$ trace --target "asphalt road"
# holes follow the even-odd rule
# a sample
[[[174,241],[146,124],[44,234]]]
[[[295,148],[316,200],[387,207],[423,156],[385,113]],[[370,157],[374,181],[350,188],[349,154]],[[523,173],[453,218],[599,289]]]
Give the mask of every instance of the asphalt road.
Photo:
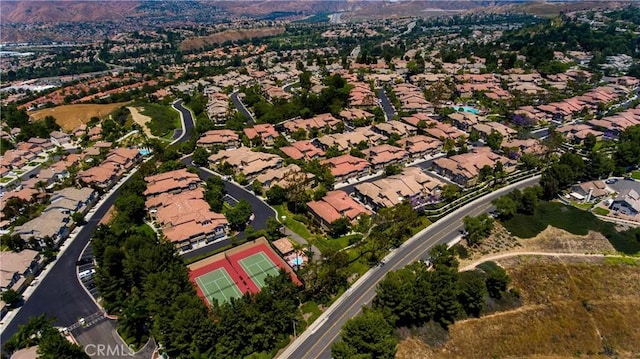
[[[0,335],[0,342],[4,343],[18,330],[18,326],[25,323],[32,317],[44,314],[56,318],[54,325],[63,327],[67,327],[77,322],[79,318],[86,317],[101,310],[82,287],[76,275],[76,262],[90,239],[93,232],[100,221],[114,202],[120,192],[120,188],[112,193],[96,208],[91,220],[81,228],[77,236],[55,263],[46,277],[37,279],[41,281],[30,297]],[[185,136],[175,142],[179,143],[187,141],[194,126],[193,119],[190,112],[182,106],[182,101],[178,101],[175,105],[176,109],[184,115]]]
[[[255,217],[251,224],[254,230],[266,229],[266,222],[269,217],[276,217],[277,213],[270,207],[250,192],[238,185],[228,181],[224,181],[226,193],[239,201],[243,199],[250,203]],[[223,247],[231,242],[229,238],[186,253],[182,257],[187,259]],[[204,180],[215,175],[196,166],[199,171],[200,177]],[[191,156],[181,160],[188,165],[192,166]],[[240,239],[245,239],[245,232],[240,232],[236,237]]]
[[[385,114],[386,118],[387,121],[392,119],[397,113],[391,103],[386,94],[384,90],[384,88],[379,88],[378,91],[378,98]]]
[[[331,358],[331,345],[338,339],[340,330],[347,320],[357,315],[361,310],[362,306],[370,304],[374,297],[376,285],[385,276],[387,272],[397,270],[421,258],[426,258],[429,252],[435,245],[448,242],[457,237],[459,232],[463,228],[462,218],[467,215],[475,216],[487,211],[491,208],[491,201],[515,187],[522,188],[538,183],[539,177],[535,177],[504,189],[494,192],[475,201],[428,227],[417,235],[417,239],[406,242],[402,246],[386,257],[386,265],[376,267],[367,272],[361,279],[340,298],[306,331],[282,354],[279,358]]]
[[[247,109],[240,99],[238,95],[238,92],[233,92],[230,96],[230,97],[236,108],[241,114],[245,117],[249,124],[255,124],[255,120],[253,116]]]

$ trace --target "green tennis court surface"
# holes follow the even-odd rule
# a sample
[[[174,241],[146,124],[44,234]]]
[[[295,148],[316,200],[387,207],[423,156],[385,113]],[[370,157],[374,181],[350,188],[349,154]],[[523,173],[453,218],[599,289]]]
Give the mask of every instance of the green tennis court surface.
[[[277,276],[279,273],[279,269],[269,258],[263,251],[255,254],[238,261],[244,270],[249,275],[252,280],[259,288],[263,288],[265,285],[265,278],[269,276]]]
[[[242,294],[227,272],[223,267],[202,275],[196,278],[196,282],[209,302],[213,304],[213,298],[217,299],[219,303],[228,302],[232,298],[238,298],[242,297]]]

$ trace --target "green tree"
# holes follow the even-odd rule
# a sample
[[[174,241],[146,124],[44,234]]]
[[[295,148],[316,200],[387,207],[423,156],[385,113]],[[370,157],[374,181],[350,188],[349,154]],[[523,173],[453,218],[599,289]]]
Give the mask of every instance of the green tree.
[[[536,155],[528,153],[524,153],[519,159],[521,163],[523,168],[527,170],[534,169],[540,167],[540,160]]]
[[[193,153],[192,158],[193,163],[201,167],[208,167],[209,163],[208,159],[209,155],[209,152],[205,149],[201,147],[196,147],[196,148]]]
[[[396,348],[398,341],[393,334],[393,328],[386,320],[383,314],[378,311],[365,308],[363,313],[354,318],[348,320],[343,327],[341,333],[341,340],[332,346],[332,356],[337,359],[360,358],[368,358],[391,359],[395,357]]]
[[[273,217],[268,217],[266,223],[266,236],[268,240],[273,241],[280,239],[283,235],[281,231],[283,227],[281,223],[275,218]]]
[[[496,151],[500,149],[503,139],[503,137],[501,133],[497,131],[493,130],[492,130],[490,134],[487,137],[486,142],[489,147],[493,150]]]
[[[596,136],[592,133],[588,133],[585,138],[583,144],[585,150],[590,151],[594,148],[597,142],[597,140]]]
[[[466,237],[467,241],[470,246],[475,246],[480,243],[483,239],[488,237],[493,229],[494,223],[493,219],[485,213],[481,215],[476,217],[466,216],[462,219],[467,233]]]
[[[251,205],[247,200],[241,200],[225,213],[226,217],[232,230],[243,230],[246,226],[249,219],[252,213],[252,209]]]
[[[496,208],[499,214],[500,218],[504,219],[508,219],[512,217],[517,213],[518,205],[510,196],[505,195],[498,198],[492,201],[492,203]]]
[[[487,292],[484,276],[479,271],[465,271],[458,274],[458,300],[467,315],[472,316],[479,317],[484,307],[485,299]]]
[[[595,179],[606,178],[613,172],[615,168],[615,164],[614,160],[604,153],[599,151],[591,151],[588,156],[588,159],[586,168],[587,176],[590,178]]]
[[[350,229],[350,225],[349,221],[346,217],[342,217],[330,223],[330,233],[331,237],[336,238],[346,234],[349,230]]]
[[[17,350],[38,345],[38,357],[48,359],[68,358],[89,359],[89,356],[78,346],[65,339],[53,325],[55,320],[52,318],[47,318],[44,314],[29,319],[24,325],[20,325],[17,332],[4,344],[5,349],[8,353],[12,353]]]
[[[384,176],[386,177],[400,174],[401,172],[402,174],[402,167],[399,165],[393,165],[393,164],[385,167],[384,172]]]
[[[22,300],[22,295],[12,289],[8,289],[8,290],[3,291],[0,297],[7,305],[13,308],[15,308]]]
[[[510,281],[510,279],[506,272],[499,266],[498,268],[488,273],[486,280],[486,284],[487,290],[490,296],[497,299],[501,298],[504,292],[505,292]]]
[[[277,205],[281,204],[285,202],[287,198],[287,191],[283,188],[278,185],[274,185],[266,191],[266,196],[268,204]]]
[[[75,224],[80,225],[84,224],[85,223],[85,219],[83,214],[79,212],[74,212],[71,217],[72,220]]]
[[[626,167],[636,165],[640,162],[640,125],[635,125],[627,128],[620,134],[618,144],[614,157],[617,166],[626,169]]]
[[[12,251],[16,252],[20,252],[25,248],[27,243],[25,241],[20,235],[16,234],[3,234],[0,238],[0,242]]]

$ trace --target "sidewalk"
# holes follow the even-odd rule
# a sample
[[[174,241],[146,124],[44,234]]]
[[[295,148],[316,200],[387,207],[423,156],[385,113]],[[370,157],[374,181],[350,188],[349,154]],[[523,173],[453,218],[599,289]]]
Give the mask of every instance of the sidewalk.
[[[37,288],[41,282],[48,274],[76,238],[82,227],[83,226],[77,226],[62,243],[59,248],[59,251],[54,260],[45,266],[39,274],[35,277],[31,283],[25,290],[22,295],[25,303]],[[91,221],[95,212],[106,200],[112,196],[115,191],[119,188],[132,176],[137,172],[139,166],[137,166],[131,170],[128,175],[120,179],[107,193],[103,195],[87,213],[85,217],[86,222]],[[0,323],[0,332],[3,332],[6,327],[20,311],[21,307],[19,307],[8,312]],[[99,309],[103,309],[102,308],[93,297],[87,292]],[[69,280],[80,280],[76,277]],[[87,291],[85,287],[81,284],[82,288]]]
[[[307,248],[309,248],[309,242],[305,239],[285,226],[283,225],[285,235],[291,238],[303,246]],[[313,259],[316,260],[320,260],[321,258],[321,253],[318,248],[312,245],[311,250],[313,254]]]

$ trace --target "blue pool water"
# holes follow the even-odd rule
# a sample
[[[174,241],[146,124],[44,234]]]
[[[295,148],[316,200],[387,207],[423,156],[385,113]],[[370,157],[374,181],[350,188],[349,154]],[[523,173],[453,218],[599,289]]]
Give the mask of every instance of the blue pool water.
[[[480,112],[481,111],[477,109],[472,107],[466,106],[458,106],[457,109],[458,111],[462,111],[474,114],[479,114]]]
[[[301,266],[303,263],[303,259],[300,257],[296,257],[292,259],[292,264],[297,266]]]
[[[145,148],[146,149],[140,149],[139,152],[142,156],[147,156],[151,152],[150,150]]]

